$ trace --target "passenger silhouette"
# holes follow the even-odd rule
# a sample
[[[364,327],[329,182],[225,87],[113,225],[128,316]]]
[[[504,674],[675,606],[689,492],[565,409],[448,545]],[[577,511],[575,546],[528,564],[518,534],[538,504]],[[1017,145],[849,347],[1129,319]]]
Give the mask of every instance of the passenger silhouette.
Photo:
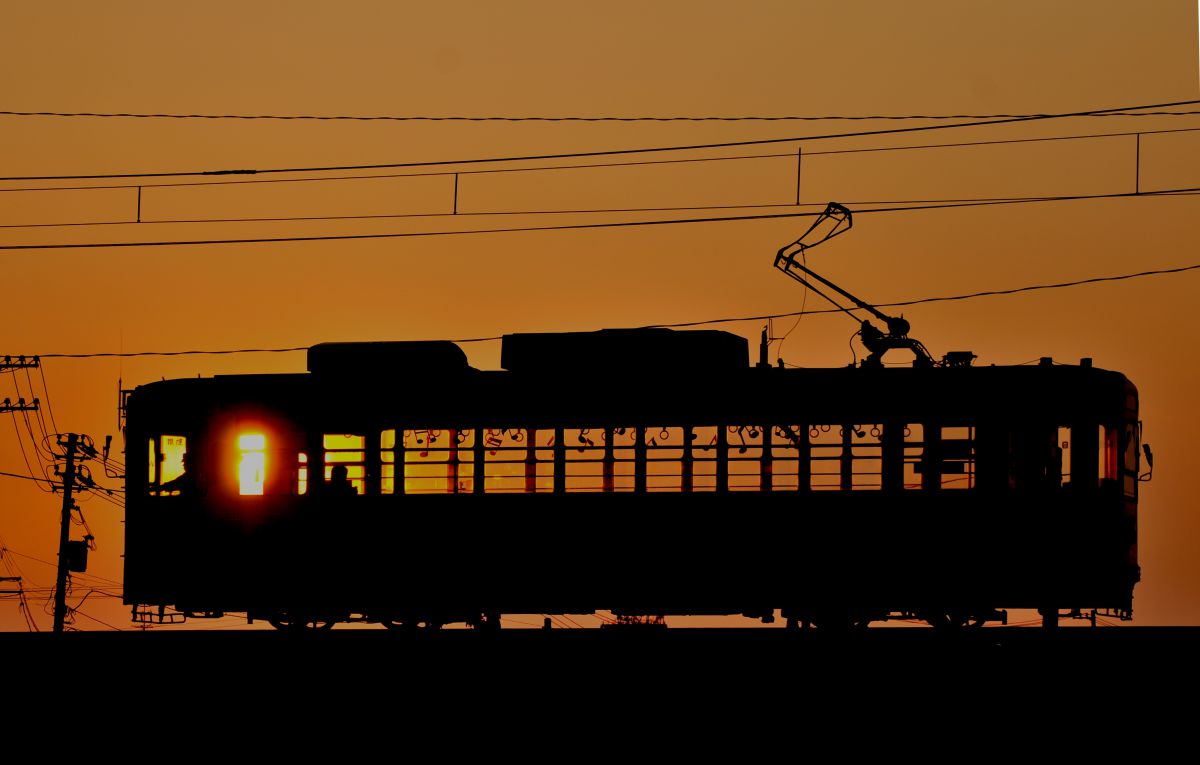
[[[348,468],[344,465],[335,465],[332,469],[331,478],[327,485],[327,491],[330,496],[339,497],[353,496],[357,495],[357,490],[348,478]]]

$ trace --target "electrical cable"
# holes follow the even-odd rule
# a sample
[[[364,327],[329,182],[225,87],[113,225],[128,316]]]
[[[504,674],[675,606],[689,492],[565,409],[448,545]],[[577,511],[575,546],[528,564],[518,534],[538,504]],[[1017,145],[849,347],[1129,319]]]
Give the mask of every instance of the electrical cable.
[[[1039,115],[1032,115],[965,122],[954,122],[932,125],[788,137],[626,149],[573,152],[413,162],[256,169],[225,169],[219,170],[82,174],[2,177],[0,181],[170,177],[191,176],[267,174],[361,170],[407,167],[424,167],[512,162],[696,150],[812,141],[974,127],[1089,116],[1121,112],[1152,110],[1188,105],[1200,104],[1200,99]]]
[[[777,362],[782,360],[782,349],[788,338],[797,328],[802,320],[805,313],[808,295],[809,292],[807,283],[804,283],[800,311],[791,327],[780,339],[779,344],[776,348],[776,356]],[[807,266],[806,251],[801,249],[800,255],[804,266]],[[769,321],[773,320],[773,316]]]
[[[44,370],[44,367],[39,358],[38,363],[38,367],[42,382],[44,395],[47,409],[51,419],[51,424],[55,433],[59,433],[54,416],[50,396],[46,382]]]
[[[558,231],[706,223],[732,222],[817,217],[821,212],[785,212],[756,215],[722,216],[634,221],[621,221],[499,228],[357,234],[218,239],[102,242],[0,245],[0,251],[14,251],[62,249],[128,248],[181,246],[365,240]],[[878,207],[855,211],[855,215],[1008,205],[1137,197],[1148,198],[1192,195],[1200,191],[1200,186],[1169,189],[1084,195],[1071,195],[994,199],[989,200]]]
[[[936,302],[960,301],[980,298],[1127,280],[1152,276],[1177,274],[1200,269],[1199,263],[1179,267],[1151,270],[1111,276],[1091,277],[1072,281],[1031,285],[1001,290],[992,290],[954,295],[919,298],[910,300],[875,304],[879,308],[904,307]],[[161,357],[196,355],[227,355],[261,353],[284,353],[308,351],[309,345],[278,348],[203,349],[174,351],[101,352],[83,353],[48,353],[38,354],[43,358],[84,359],[104,358]],[[842,312],[837,309],[809,309],[798,311],[735,317],[727,317],[695,321],[652,324],[629,328],[679,328],[715,324],[745,322]],[[450,341],[459,344],[502,340],[502,336],[463,338]],[[30,476],[0,473],[25,478]]]
[[[15,412],[11,412],[14,429],[23,459],[26,465],[28,472],[28,476],[21,476],[16,474],[0,473],[2,475],[25,478],[34,480],[41,490],[49,493],[54,490],[41,487],[41,482],[49,483],[53,486],[54,484],[45,477],[38,479],[34,473],[28,459],[24,446],[17,420]]]
[[[45,418],[42,412],[42,408],[40,405],[35,412],[36,418],[39,424],[39,428],[43,436],[43,439],[48,439],[49,433],[45,422]],[[28,368],[26,366],[24,370],[31,399],[39,399],[35,394],[34,385]]]
[[[457,212],[336,215],[236,218],[197,218],[72,222],[60,223],[0,224],[0,229],[57,228],[103,226],[121,226],[146,227],[154,225],[164,225],[236,223],[295,222],[398,219],[409,218],[466,218],[480,216],[508,216],[617,213],[632,212],[666,212],[708,210],[754,209],[794,207],[792,203],[715,205],[691,206],[622,208],[602,208],[567,210],[538,210]]]
[[[83,573],[73,573],[72,576],[81,579],[93,579],[98,580],[107,584],[119,587],[123,587],[123,583],[118,581],[96,575]],[[57,569],[57,564],[16,551],[11,548],[6,547],[5,552],[40,563],[49,567]]]
[[[122,631],[126,631],[121,628],[114,626],[109,623],[87,614],[77,609],[68,609],[68,611],[72,616],[77,615],[82,616],[90,620],[98,623],[112,630],[121,632]]]
[[[1046,117],[1046,113],[942,114],[889,115],[748,115],[663,116],[649,115],[623,116],[601,115],[528,116],[406,115],[222,114],[202,113],[104,112],[28,111],[0,110],[0,116],[27,117],[163,119],[183,120],[188,119],[206,120],[339,121],[454,122],[741,122],[745,121],[766,122],[793,121],[883,121],[1021,118]],[[1119,116],[1186,116],[1200,113],[1195,111],[1156,111],[1152,112],[1108,112],[1091,115],[1100,117]]]
[[[256,178],[240,180],[215,180],[141,184],[134,183],[73,186],[43,186],[0,189],[0,193],[16,192],[145,189],[209,186],[347,181],[448,176],[632,167],[639,166],[781,158],[796,159],[795,152],[674,159],[647,160],[527,167],[413,172],[303,178]],[[1014,139],[997,139],[961,142],[905,145],[805,152],[805,157],[845,154],[972,147],[1011,144],[1063,141],[1198,132],[1200,127],[1151,130],[1076,134],[1072,135]]]
[[[21,415],[30,438],[32,448],[37,462],[44,478],[49,480],[49,475],[46,471],[43,461],[54,463],[56,456],[48,447],[42,446],[49,441],[49,435],[45,429],[43,420],[38,420],[42,435],[40,440],[33,431],[28,410],[20,410]],[[25,368],[26,376],[29,381],[29,398],[33,406],[37,406],[35,413],[40,419],[40,408],[38,399],[35,395],[33,384]],[[16,369],[3,370],[11,374],[18,401],[24,399]],[[18,440],[24,457],[23,441],[20,436],[19,428],[17,428]],[[17,410],[9,410],[12,415],[16,418]],[[27,467],[30,465],[26,460]]]
[[[40,471],[44,479],[51,481],[50,475],[47,471],[45,462],[50,461],[50,466],[54,467],[56,463],[56,455],[49,451],[42,451],[41,442],[33,431],[28,411],[21,412],[22,418],[25,424],[26,432],[30,435],[31,445]],[[44,440],[48,441],[49,436],[44,434]]]

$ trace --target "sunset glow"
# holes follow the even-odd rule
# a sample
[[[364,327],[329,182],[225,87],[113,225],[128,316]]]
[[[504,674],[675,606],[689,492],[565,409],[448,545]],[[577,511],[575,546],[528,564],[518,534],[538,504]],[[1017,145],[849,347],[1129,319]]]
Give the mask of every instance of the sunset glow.
[[[0,189],[0,241],[9,283],[4,354],[40,354],[42,366],[0,375],[0,399],[42,403],[0,424],[0,543],[33,608],[0,601],[0,631],[50,626],[39,605],[53,590],[65,465],[60,435],[85,434],[94,448],[77,496],[97,545],[73,589],[76,630],[132,627],[121,587],[149,545],[137,529],[205,507],[240,534],[287,526],[282,508],[338,507],[343,521],[362,509],[377,522],[345,533],[379,538],[440,508],[553,507],[563,492],[562,519],[604,500],[681,494],[736,518],[760,491],[807,493],[832,503],[841,492],[876,493],[894,476],[899,497],[935,490],[948,503],[987,486],[988,446],[977,421],[924,419],[889,382],[863,391],[862,421],[850,423],[809,388],[730,394],[700,370],[669,384],[651,359],[548,352],[529,373],[504,370],[501,336],[647,327],[724,331],[748,340],[753,367],[766,331],[765,371],[842,369],[864,360],[861,323],[771,266],[833,200],[853,211],[854,227],[797,260],[885,313],[902,316],[933,357],[971,351],[979,370],[1046,366],[1119,372],[1138,388],[1134,419],[1048,421],[1035,440],[1053,484],[1121,492],[1137,502],[1135,626],[1200,625],[1200,513],[1195,512],[1200,361],[1191,355],[1200,320],[1191,310],[1200,282],[1200,123],[1200,2],[965,3],[946,0],[838,5],[659,1],[598,7],[536,0],[515,4],[292,3],[279,4],[11,3],[5,8],[0,135],[8,148]],[[477,387],[439,388],[439,360],[328,356],[327,383],[307,365],[311,345],[455,340]],[[540,403],[560,395],[579,416],[495,415],[497,399]],[[643,393],[645,418],[605,402]],[[693,392],[706,400],[685,416],[671,408]],[[326,575],[315,557],[288,578]],[[825,540],[805,538],[788,551],[799,559]],[[592,550],[603,536],[584,529],[577,550]],[[777,421],[745,414],[770,399]],[[894,352],[887,366],[907,365],[910,353]],[[612,529],[638,547],[638,530]],[[1049,406],[1032,392],[1030,410]]]

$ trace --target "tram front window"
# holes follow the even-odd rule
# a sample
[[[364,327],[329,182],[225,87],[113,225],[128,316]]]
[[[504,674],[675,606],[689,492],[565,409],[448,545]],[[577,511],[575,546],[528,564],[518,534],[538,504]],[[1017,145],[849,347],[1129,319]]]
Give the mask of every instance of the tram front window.
[[[186,463],[187,443],[186,437],[181,435],[163,435],[149,441],[149,473],[148,473],[150,492],[159,496],[178,496],[182,491],[187,469]]]

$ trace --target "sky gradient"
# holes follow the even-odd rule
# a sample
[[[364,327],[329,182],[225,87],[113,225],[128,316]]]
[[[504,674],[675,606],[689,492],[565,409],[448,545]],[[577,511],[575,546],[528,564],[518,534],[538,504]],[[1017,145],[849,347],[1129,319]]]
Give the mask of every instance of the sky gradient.
[[[958,2],[921,0],[909,3],[702,2],[618,3],[460,3],[417,9],[381,2],[206,3],[202,9],[148,2],[7,4],[1,9],[0,110],[274,115],[729,116],[1053,113],[1199,99],[1195,2]],[[6,295],[0,355],[305,346],[325,341],[476,338],[523,331],[570,331],[799,311],[803,292],[770,267],[776,249],[800,235],[808,219],[786,219],[490,234],[180,247],[0,250]],[[651,156],[655,159],[783,154],[730,161],[496,173],[420,177],[146,188],[126,188],[0,193],[0,245],[232,239],[436,232],[795,212],[797,141]],[[1156,477],[1142,486],[1135,624],[1200,624],[1200,521],[1187,480],[1200,473],[1200,454],[1187,438],[1199,429],[1196,273],[906,309],[914,334],[935,354],[971,349],[983,364],[1020,364],[1046,356],[1121,371],[1139,386],[1146,439],[1156,453]],[[120,119],[0,116],[0,177],[378,164],[595,151],[810,136],[934,122],[449,122]],[[814,252],[809,265],[858,295],[880,303],[1200,263],[1195,196],[1108,199],[858,215],[852,232]],[[1200,132],[886,152],[820,154],[839,150],[1200,127],[1200,116],[1086,118],[802,143],[801,212],[835,199],[856,211],[906,200],[1109,194],[1200,186]],[[58,430],[116,436],[117,390],[166,377],[304,370],[303,353],[90,360],[47,359],[44,369]],[[0,534],[26,578],[39,626],[56,555],[58,500],[27,481],[0,476]],[[850,363],[850,323],[834,315],[774,323],[775,353],[800,367]],[[119,509],[92,498],[81,505],[98,542],[88,574],[120,582],[123,531]],[[0,472],[27,473],[13,425],[0,421]],[[82,610],[104,623],[129,627],[118,601],[96,597]],[[125,184],[129,181],[1,181],[0,189]],[[464,345],[475,367],[498,368],[498,342]],[[153,223],[159,221],[318,217],[421,216],[249,222]],[[25,629],[15,602],[0,599],[0,629]],[[720,210],[582,213],[555,210],[716,207]],[[720,325],[755,340],[762,321]],[[12,377],[0,374],[0,398],[17,396]],[[146,185],[206,179],[143,179]],[[83,617],[78,628],[105,628]]]

